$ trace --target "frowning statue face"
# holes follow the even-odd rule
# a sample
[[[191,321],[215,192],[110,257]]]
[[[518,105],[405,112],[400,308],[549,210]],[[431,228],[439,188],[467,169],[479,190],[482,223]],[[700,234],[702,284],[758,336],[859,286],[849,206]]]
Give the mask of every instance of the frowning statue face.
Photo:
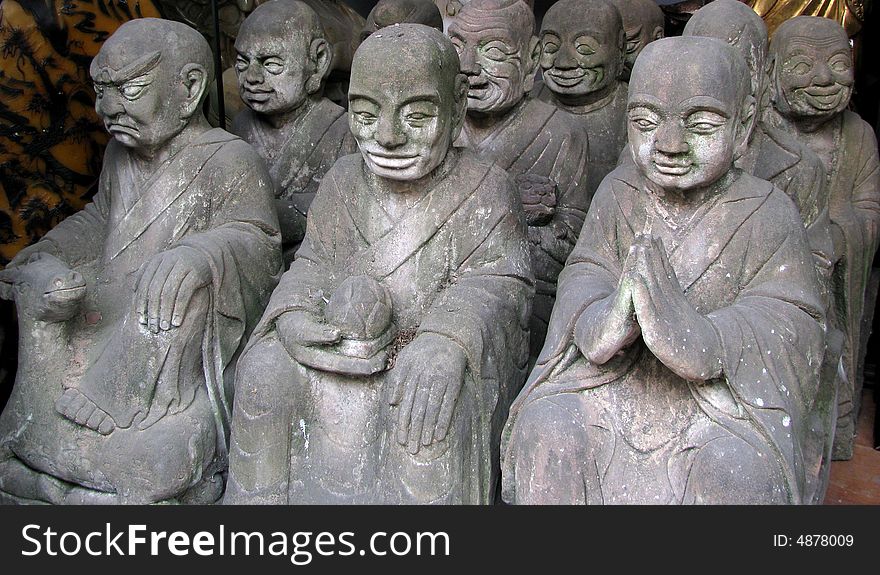
[[[774,62],[774,105],[784,116],[801,117],[831,117],[843,111],[848,104],[852,91],[854,80],[852,53],[846,33],[836,22],[825,18],[809,17],[799,17],[786,22],[778,29],[771,46],[771,51]]]
[[[648,46],[636,64],[630,82],[628,108],[628,133],[636,165],[649,180],[666,190],[686,191],[706,187],[721,178],[731,167],[736,153],[746,142],[754,108],[754,100],[749,94],[750,82],[747,68],[740,55],[719,40],[699,37],[680,37],[660,40]],[[662,65],[675,57],[682,58],[689,66],[671,67]]]
[[[534,27],[534,17],[528,7],[519,0],[475,0],[464,7],[449,29],[449,35],[459,55],[462,70],[469,82],[468,107],[469,113],[486,114],[500,114],[510,109],[522,100],[533,85],[539,48],[537,38],[532,35]]]
[[[365,40],[354,56],[349,93],[349,124],[368,169],[379,177],[409,182],[427,176],[441,164],[461,129],[465,112],[467,84],[465,78],[457,72],[458,64],[454,49],[440,31],[423,26],[406,24],[382,29]]]

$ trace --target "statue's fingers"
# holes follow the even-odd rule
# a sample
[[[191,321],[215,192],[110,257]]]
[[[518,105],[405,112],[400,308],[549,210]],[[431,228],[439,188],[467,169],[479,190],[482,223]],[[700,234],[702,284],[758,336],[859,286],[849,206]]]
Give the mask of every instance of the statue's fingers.
[[[151,281],[148,289],[147,304],[147,309],[148,329],[154,333],[158,333],[159,329],[159,316],[162,292],[167,281],[175,264],[175,259],[166,256],[159,265]]]
[[[163,287],[160,298],[159,321],[159,326],[161,330],[169,330],[172,326],[173,313],[177,302],[177,297],[180,292],[183,283],[192,272],[178,264],[173,269]]]
[[[173,301],[173,309],[171,313],[171,325],[175,327],[182,325],[189,304],[196,290],[200,287],[197,275],[193,273],[188,273],[181,281]]]
[[[415,396],[419,383],[420,375],[417,373],[409,373],[404,384],[404,397],[399,405],[398,420],[398,427],[397,440],[400,445],[407,445],[413,407]]]
[[[439,378],[433,382],[430,393],[424,418],[423,428],[421,436],[421,443],[426,446],[431,444],[436,434],[436,428],[441,409],[448,387],[449,387],[447,378]]]
[[[298,330],[296,336],[296,340],[303,345],[328,344],[333,343],[339,340],[340,334],[339,330],[327,324],[314,320],[307,314],[303,314],[298,326]]]
[[[134,285],[135,294],[135,310],[138,315],[139,322],[143,325],[147,325],[148,299],[148,290],[162,257],[150,259],[143,267]]]
[[[463,381],[459,381],[454,384],[447,387],[443,396],[438,417],[436,428],[434,432],[433,440],[437,442],[441,441],[445,439],[450,429],[456,403]]]
[[[420,384],[417,390],[413,404],[413,409],[411,415],[411,420],[407,444],[407,449],[409,453],[414,455],[419,451],[426,412],[430,397],[432,385],[430,379],[423,374],[420,378]]]
[[[390,372],[390,389],[389,405],[398,405],[402,402],[404,395],[406,381],[410,370],[409,362],[403,361],[399,361],[395,367]]]

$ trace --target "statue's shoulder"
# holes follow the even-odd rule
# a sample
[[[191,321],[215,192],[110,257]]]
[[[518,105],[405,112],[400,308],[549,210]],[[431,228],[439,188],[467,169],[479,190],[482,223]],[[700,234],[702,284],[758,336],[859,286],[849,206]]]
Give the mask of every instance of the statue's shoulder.
[[[860,155],[871,154],[877,155],[877,141],[872,126],[856,113],[849,110],[844,110],[843,115],[843,131],[844,147],[849,142],[858,142],[858,150]],[[866,149],[865,146],[870,147],[873,143],[872,149]]]

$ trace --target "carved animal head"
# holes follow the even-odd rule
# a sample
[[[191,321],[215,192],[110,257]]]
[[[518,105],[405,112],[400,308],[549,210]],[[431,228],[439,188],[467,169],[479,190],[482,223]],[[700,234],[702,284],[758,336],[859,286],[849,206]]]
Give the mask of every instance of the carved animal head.
[[[0,298],[15,300],[20,316],[48,322],[57,322],[66,320],[74,315],[86,292],[86,282],[80,273],[69,269],[65,263],[52,255],[42,252],[37,252],[30,257],[24,265],[0,271]]]

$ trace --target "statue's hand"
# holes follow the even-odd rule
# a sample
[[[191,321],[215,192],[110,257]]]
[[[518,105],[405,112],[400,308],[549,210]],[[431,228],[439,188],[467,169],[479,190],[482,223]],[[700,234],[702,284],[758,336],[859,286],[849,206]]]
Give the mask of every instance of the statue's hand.
[[[555,182],[547,177],[529,173],[516,175],[515,181],[526,215],[528,226],[537,226],[546,225],[552,218],[556,211],[557,199],[557,186]]]
[[[721,343],[717,333],[709,320],[698,311],[687,299],[669,262],[661,240],[648,236],[641,236],[636,243],[631,257],[636,257],[633,287],[633,301],[635,312],[645,344],[661,362],[682,378],[692,381],[705,381],[719,376],[721,372]]]
[[[577,320],[574,331],[576,344],[588,360],[597,365],[604,364],[620,351],[630,345],[641,333],[639,324],[636,320],[633,293],[635,260],[634,255],[635,249],[631,248],[615,291],[606,298],[596,302],[587,308]]]
[[[209,284],[212,278],[211,270],[206,256],[195,249],[187,246],[179,246],[160,253],[155,256],[142,266],[138,279],[134,286],[135,294],[135,308],[141,324],[146,325],[153,333],[181,326],[190,301],[197,290]]]
[[[296,310],[283,313],[276,320],[276,332],[280,341],[285,348],[290,353],[294,344],[302,346],[329,345],[338,342],[341,338],[340,330],[330,324],[323,322],[311,313],[301,310]]]
[[[455,405],[464,381],[467,360],[464,350],[456,343],[445,336],[429,333],[423,333],[401,351],[394,368],[389,372],[391,393],[390,404],[399,406],[397,429],[397,441],[412,454],[416,454],[420,448],[444,440],[449,430]]]

